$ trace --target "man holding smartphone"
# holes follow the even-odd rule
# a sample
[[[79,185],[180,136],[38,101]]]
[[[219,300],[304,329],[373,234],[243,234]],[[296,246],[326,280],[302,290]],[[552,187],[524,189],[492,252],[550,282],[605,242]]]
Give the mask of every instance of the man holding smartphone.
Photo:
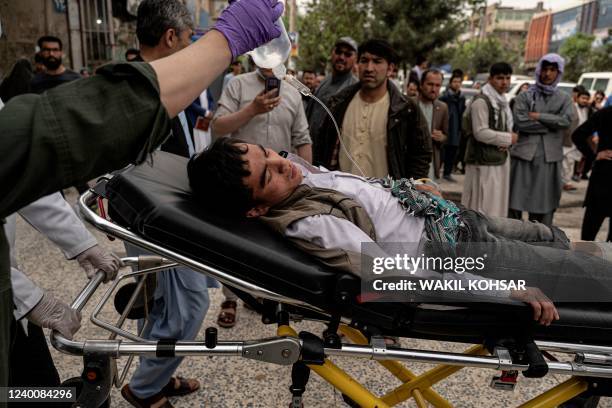
[[[295,153],[310,163],[312,159],[312,150],[310,133],[300,93],[274,76],[272,69],[257,68],[256,71],[234,77],[224,89],[212,122],[212,140],[227,136],[239,138],[253,144],[261,145],[277,152],[284,151]],[[237,297],[224,286],[223,291],[225,296],[217,322],[220,327],[231,328],[236,322]]]
[[[259,144],[277,151],[283,151],[294,152],[310,163],[312,159],[311,141],[300,93],[292,87],[285,84],[274,76],[271,69],[257,68],[256,71],[236,76],[228,85],[223,92],[219,101],[219,105],[213,119],[212,126],[213,139],[225,136],[237,137],[250,143]]]

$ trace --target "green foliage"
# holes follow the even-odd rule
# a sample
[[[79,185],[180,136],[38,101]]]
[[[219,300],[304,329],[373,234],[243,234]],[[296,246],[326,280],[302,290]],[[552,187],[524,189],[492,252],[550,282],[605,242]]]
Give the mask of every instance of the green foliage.
[[[565,66],[564,79],[567,81],[577,82],[581,74],[589,70],[592,51],[592,44],[595,36],[582,33],[577,33],[566,40],[562,45],[559,52],[564,58],[566,63]]]
[[[612,71],[612,41],[608,41],[607,43],[593,50],[590,57],[588,69],[584,72],[589,72]]]
[[[484,40],[472,40],[459,45],[455,49],[454,55],[450,61],[453,68],[459,68],[472,77],[478,73],[487,72],[492,64],[498,62],[503,61],[515,65],[517,61],[517,54],[515,51],[505,48],[501,42],[497,38],[489,36]]]
[[[429,56],[432,51],[442,47],[456,38],[464,29],[467,16],[464,8],[472,3],[465,0],[373,0],[371,27],[369,33],[374,37],[385,38],[392,44],[402,60],[412,63],[418,55]]]
[[[364,28],[368,23],[368,13],[371,1],[365,0],[310,0],[306,7],[306,16],[299,16],[297,23],[300,35],[299,42],[299,61],[297,66],[301,69],[308,68],[323,71],[328,61],[332,48],[337,39],[343,36],[349,36],[359,43],[364,39]]]
[[[478,7],[483,4],[483,0],[344,0],[309,0],[306,15],[299,17],[300,35],[300,68],[313,67],[320,69],[325,66],[334,42],[338,37],[349,35],[359,43],[364,39],[375,37],[387,39],[394,47],[404,62],[411,65],[417,55],[427,55],[454,40],[463,31],[468,14],[466,10]]]

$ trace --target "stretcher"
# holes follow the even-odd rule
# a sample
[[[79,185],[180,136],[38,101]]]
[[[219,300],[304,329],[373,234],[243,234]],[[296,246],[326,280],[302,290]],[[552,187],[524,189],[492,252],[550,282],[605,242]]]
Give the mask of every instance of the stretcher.
[[[417,406],[450,407],[454,405],[435,392],[434,384],[466,367],[488,369],[495,375],[492,386],[501,389],[512,389],[519,377],[542,377],[552,374],[568,375],[567,380],[521,406],[525,407],[584,406],[596,406],[599,398],[612,393],[612,307],[608,304],[557,304],[561,320],[546,328],[532,321],[531,309],[522,304],[459,303],[448,304],[363,302],[358,277],[331,269],[291,245],[255,220],[225,218],[207,211],[192,198],[188,184],[185,159],[159,151],[149,162],[137,167],[130,167],[100,180],[97,185],[79,198],[79,208],[84,218],[104,233],[139,246],[160,256],[124,259],[127,263],[141,266],[138,270],[121,275],[107,290],[90,317],[93,323],[109,331],[109,339],[68,340],[53,332],[50,341],[61,352],[84,357],[82,388],[76,407],[99,406],[104,403],[112,385],[120,386],[125,376],[117,374],[116,359],[140,355],[240,357],[280,365],[292,365],[291,407],[300,407],[310,371],[316,373],[338,390],[350,406],[386,408],[412,398]],[[208,275],[230,287],[261,314],[263,323],[278,325],[276,337],[256,340],[219,340],[215,328],[207,328],[204,341],[183,341],[176,339],[150,341],[121,328],[147,281],[144,277],[174,263],[181,264]],[[331,361],[336,356],[376,360],[403,384],[384,395],[374,395]],[[382,336],[395,336],[473,344],[463,354],[387,346]],[[139,278],[136,290],[116,322],[110,323],[100,318],[100,311],[126,279]],[[321,334],[294,331],[290,323],[297,318],[325,322],[327,329]],[[101,275],[90,281],[71,306],[80,310],[103,281]],[[418,376],[406,365],[413,362],[436,364],[434,368]],[[109,218],[92,210],[93,202],[107,200]]]

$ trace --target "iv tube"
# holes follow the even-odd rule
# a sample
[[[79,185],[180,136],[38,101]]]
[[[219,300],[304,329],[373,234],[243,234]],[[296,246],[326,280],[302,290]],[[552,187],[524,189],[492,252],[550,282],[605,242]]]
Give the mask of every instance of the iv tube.
[[[286,75],[284,78],[285,81],[297,90],[303,95],[309,97],[313,99],[321,105],[327,113],[331,119],[335,127],[340,144],[343,151],[346,155],[349,160],[361,174],[364,177],[366,177],[364,172],[354,160],[348,151],[343,141],[339,127],[332,113],[322,101],[313,95],[309,88],[303,84],[301,82],[291,75]]]

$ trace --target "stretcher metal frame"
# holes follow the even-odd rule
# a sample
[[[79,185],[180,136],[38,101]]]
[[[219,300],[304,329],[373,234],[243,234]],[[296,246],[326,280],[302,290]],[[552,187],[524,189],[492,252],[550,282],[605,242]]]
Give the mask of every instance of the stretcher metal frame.
[[[291,316],[282,310],[287,306],[314,312],[331,322],[332,316],[319,308],[274,292],[157,245],[98,215],[88,205],[99,196],[91,189],[79,198],[78,206],[84,219],[102,232],[146,249],[160,256],[144,270],[123,274],[110,286],[92,314],[91,321],[111,333],[110,339],[77,341],[67,339],[56,332],[51,333],[51,343],[58,350],[67,354],[84,356],[84,389],[74,407],[97,407],[107,398],[112,382],[119,388],[126,374],[117,375],[116,358],[146,355],[171,357],[178,356],[209,356],[240,357],[282,365],[302,363],[324,379],[343,394],[345,401],[354,406],[385,408],[413,399],[417,406],[453,407],[453,405],[433,390],[432,386],[465,367],[483,368],[506,372],[510,371],[525,372],[530,369],[528,364],[514,362],[508,350],[500,346],[491,353],[484,345],[475,345],[460,353],[409,349],[397,347],[388,347],[381,336],[373,336],[369,339],[349,319],[341,318],[335,327],[353,343],[324,344],[319,362],[306,357],[305,342],[310,341],[298,335],[290,326]],[[177,263],[201,272],[243,292],[278,303],[278,312],[290,317],[278,318],[277,337],[254,340],[227,341],[217,340],[215,331],[208,329],[205,341],[149,341],[121,328],[127,311],[119,319],[115,325],[105,322],[97,316],[122,281],[172,266]],[[609,395],[612,379],[612,347],[545,341],[535,341],[540,351],[574,355],[573,361],[546,361],[548,373],[568,375],[569,379],[525,403],[520,407],[541,408],[555,407],[579,395]],[[377,361],[403,384],[382,396],[374,395],[331,361],[332,356],[372,359]],[[82,309],[102,283],[104,274],[100,273],[86,285],[70,306],[77,310]],[[422,374],[417,375],[404,366],[402,362],[417,362],[438,365]],[[123,258],[127,265],[139,264],[138,258]],[[293,405],[298,406],[300,399],[294,395]],[[128,309],[134,302],[136,292],[128,304]]]

